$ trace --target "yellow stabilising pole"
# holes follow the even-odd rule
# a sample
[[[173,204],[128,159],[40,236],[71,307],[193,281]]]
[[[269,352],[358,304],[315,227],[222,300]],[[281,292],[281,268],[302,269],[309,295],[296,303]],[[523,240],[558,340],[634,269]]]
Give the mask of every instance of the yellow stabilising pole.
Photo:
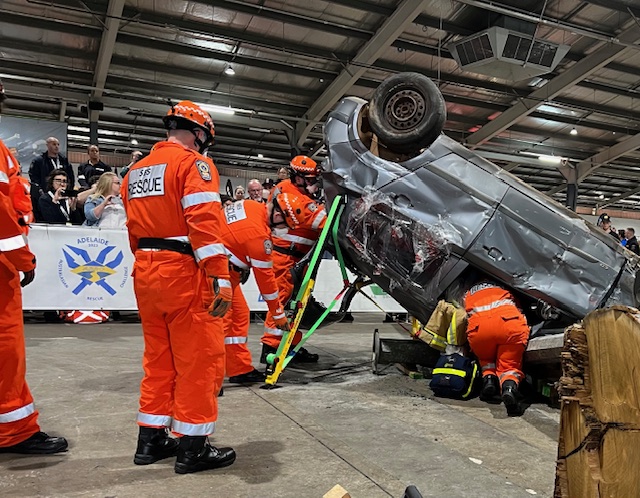
[[[294,337],[304,314],[305,309],[315,283],[314,279],[310,277],[299,302],[295,318],[290,330],[287,334],[284,344],[281,344],[282,347],[279,354],[273,359],[273,363],[269,369],[270,372],[265,381],[266,385],[275,385],[281,373],[288,362],[285,362],[288,353]],[[268,361],[272,358],[267,358],[267,364],[272,363]]]

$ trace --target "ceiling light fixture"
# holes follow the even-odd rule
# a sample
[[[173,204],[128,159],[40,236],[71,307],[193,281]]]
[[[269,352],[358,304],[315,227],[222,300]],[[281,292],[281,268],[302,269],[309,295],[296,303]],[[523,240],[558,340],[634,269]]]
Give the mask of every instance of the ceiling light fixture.
[[[227,66],[224,71],[225,74],[229,76],[234,76],[236,73],[234,69],[230,66]]]
[[[263,159],[264,157],[264,155],[260,153],[258,153],[257,156],[258,159]]]
[[[252,127],[247,128],[251,131],[262,133],[270,133],[271,131],[270,129],[264,128]]]
[[[570,134],[574,136],[579,134],[578,133],[578,132],[576,128],[574,127],[573,127],[570,132]]]
[[[549,155],[539,155],[538,158],[541,161],[549,163],[560,164],[562,161],[562,157]]]
[[[133,137],[130,141],[130,144],[136,146],[139,144],[138,140],[134,138]]]
[[[234,108],[222,106],[209,104],[198,104],[201,108],[209,112],[221,114],[232,115],[236,114]]]

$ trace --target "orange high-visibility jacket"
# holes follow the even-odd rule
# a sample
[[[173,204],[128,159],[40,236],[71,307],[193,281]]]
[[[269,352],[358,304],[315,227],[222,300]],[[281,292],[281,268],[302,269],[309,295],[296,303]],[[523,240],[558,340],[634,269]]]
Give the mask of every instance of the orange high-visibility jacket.
[[[123,181],[123,200],[128,218],[127,224],[131,248],[135,253],[140,237],[175,239],[190,243],[199,266],[209,275],[229,280],[228,260],[220,235],[224,222],[220,208],[219,175],[211,160],[194,151],[174,142],[158,142],[153,149],[154,153],[139,161],[130,169]]]
[[[7,258],[12,265],[19,271],[32,271],[35,267],[35,258],[28,248],[21,228],[18,222],[19,215],[13,205],[10,194],[10,185],[12,178],[17,172],[18,163],[6,147],[2,141],[0,141],[0,250]]]
[[[31,189],[31,185],[29,180],[25,177],[15,173],[10,179],[10,193],[13,205],[21,221],[19,223],[22,227],[24,233],[28,234],[28,225],[34,222],[33,207],[30,193]]]
[[[246,199],[234,203],[223,210],[226,223],[222,227],[221,238],[230,255],[230,263],[244,270],[253,269],[255,279],[261,294],[272,314],[281,316],[285,313],[279,300],[278,289],[273,271],[272,250],[272,243],[270,229],[267,222],[266,205],[252,200]]]
[[[317,240],[324,223],[326,216],[324,205],[315,203],[318,208],[313,216],[306,216],[308,223],[295,229],[288,228],[281,230],[276,234],[272,234],[272,239],[275,246],[299,253],[300,257],[308,252]],[[300,189],[293,184],[290,179],[282,181],[275,186],[270,194],[269,200],[280,193],[288,193],[307,200],[310,204],[316,202],[308,196],[302,193]]]
[[[494,284],[484,282],[473,286],[465,295],[465,310],[470,317],[479,312],[487,311],[508,305],[511,309],[516,308],[516,312],[521,313],[517,308],[517,304],[514,299],[513,295],[507,290]]]

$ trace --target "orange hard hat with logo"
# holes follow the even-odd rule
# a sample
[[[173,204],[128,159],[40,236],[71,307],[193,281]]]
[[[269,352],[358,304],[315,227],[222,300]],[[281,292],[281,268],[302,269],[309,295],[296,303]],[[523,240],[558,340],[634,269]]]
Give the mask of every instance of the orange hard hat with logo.
[[[317,164],[314,160],[309,157],[302,155],[298,155],[293,158],[290,162],[290,167],[294,173],[303,176],[317,176],[319,173],[319,169]]]
[[[215,133],[214,124],[209,114],[193,102],[185,100],[172,106],[164,117],[163,121],[167,129],[186,129],[192,132],[195,126],[205,131],[207,138],[200,146],[202,150],[212,144]]]

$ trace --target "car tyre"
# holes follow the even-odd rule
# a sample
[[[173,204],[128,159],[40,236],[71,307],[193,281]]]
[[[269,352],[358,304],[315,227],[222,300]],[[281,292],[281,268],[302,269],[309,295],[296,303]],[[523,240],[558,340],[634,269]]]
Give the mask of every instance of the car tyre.
[[[446,118],[446,107],[444,99],[437,86],[428,78],[422,74],[409,72],[396,74],[382,82],[375,91],[369,103],[369,121],[371,128],[383,144],[394,151],[402,153],[413,153],[425,148],[432,144],[442,131]]]

